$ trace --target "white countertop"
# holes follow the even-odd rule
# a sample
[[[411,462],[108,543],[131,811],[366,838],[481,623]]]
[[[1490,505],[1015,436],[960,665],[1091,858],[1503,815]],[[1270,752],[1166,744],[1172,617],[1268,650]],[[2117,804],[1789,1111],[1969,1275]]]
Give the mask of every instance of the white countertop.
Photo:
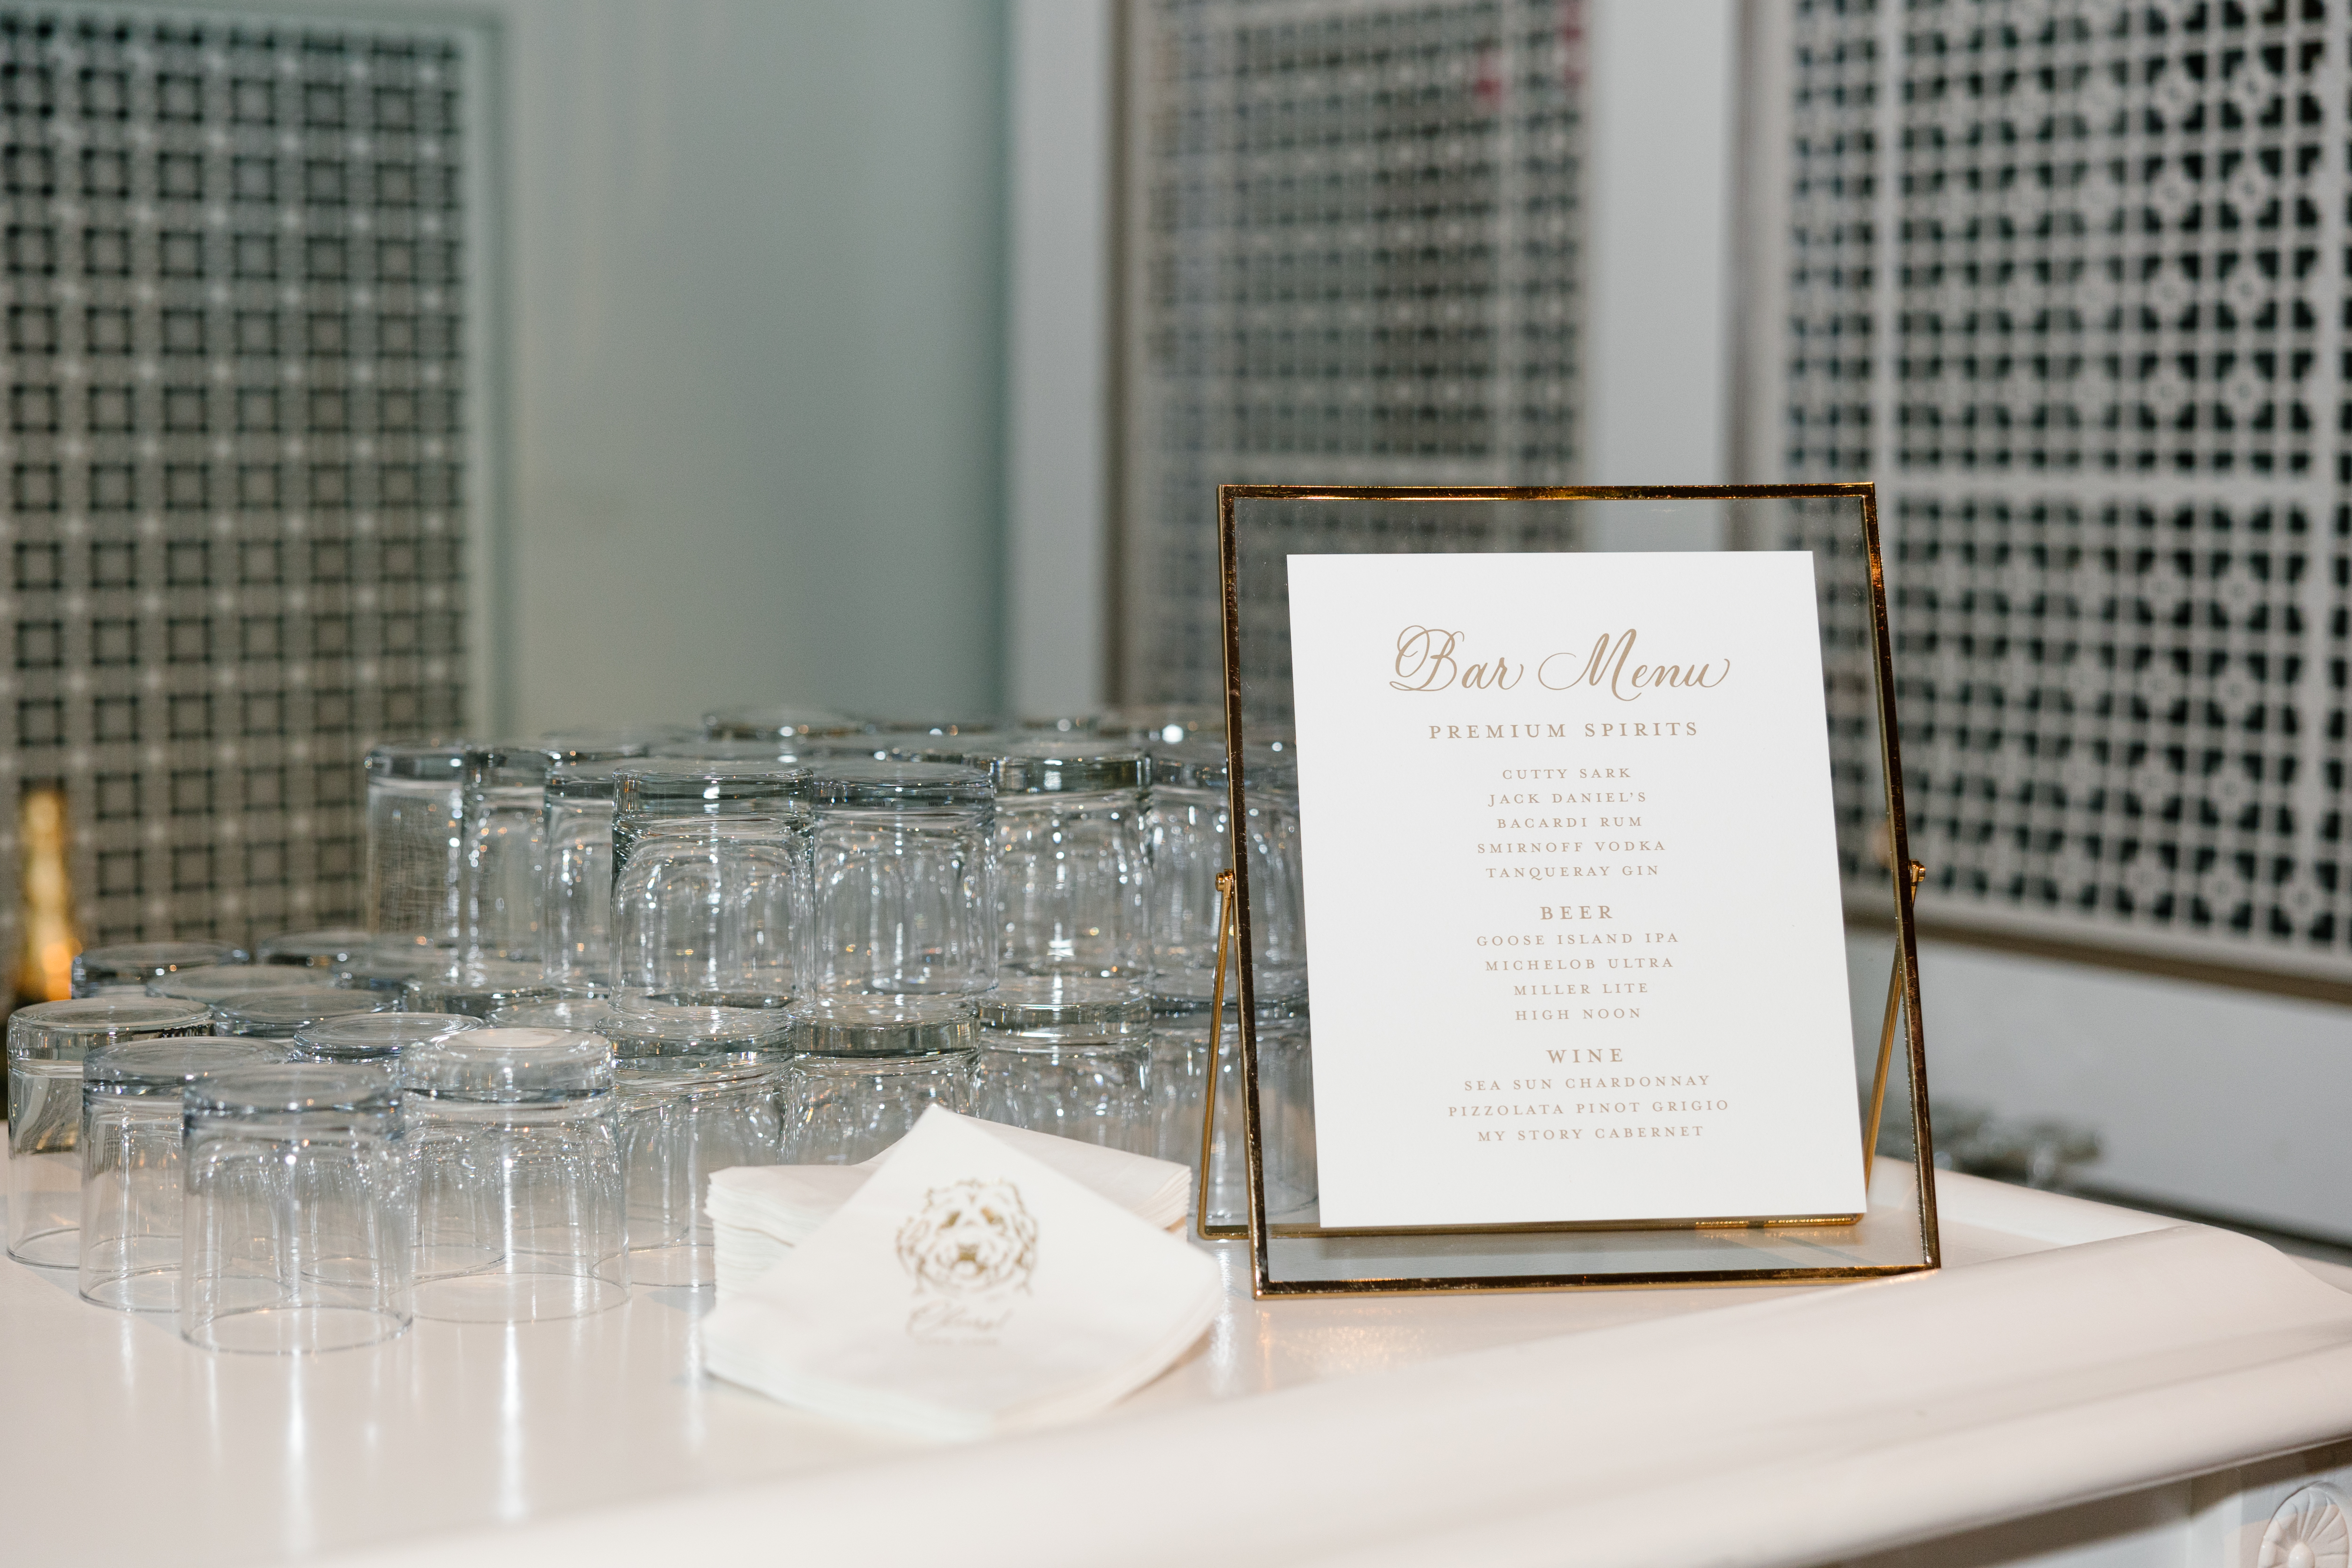
[[[703,1303],[690,1292],[642,1289],[626,1307],[575,1322],[497,1328],[425,1322],[384,1347],[305,1359],[205,1355],[180,1342],[168,1321],[108,1312],[78,1300],[70,1275],[0,1262],[0,1483],[12,1561],[170,1561],[182,1568],[374,1550],[442,1563],[467,1561],[468,1534],[485,1563],[634,1557],[687,1528],[703,1556],[773,1560],[775,1507],[808,1522],[809,1497],[889,1490],[893,1477],[974,1475],[1021,1456],[1132,1478],[1136,1507],[1099,1530],[1131,1532],[1115,1552],[1097,1535],[1071,1561],[1181,1559],[1168,1510],[1216,1510],[1240,1489],[1262,1505],[1325,1508],[1347,1490],[1305,1454],[1268,1473],[1249,1468],[1224,1436],[1304,1422],[1348,1420],[1330,1388],[1395,1391],[1374,1406],[1399,1418],[1388,1451],[1447,1445],[1449,1358],[1460,1358],[1465,1385],[1494,1374],[1496,1351],[1639,1324],[1689,1336],[1668,1321],[1820,1292],[1822,1288],[1597,1291],[1253,1302],[1243,1260],[1228,1247],[1229,1304],[1212,1332],[1178,1367],[1102,1419],[1083,1428],[949,1450],[815,1419],[700,1374],[692,1329]],[[2293,1321],[2249,1318],[2250,1332],[2302,1334],[2299,1363],[2336,1426],[2236,1360],[2200,1372],[2211,1396],[2247,1405],[2252,1431],[2273,1413],[2276,1442],[2214,1436],[2183,1443],[2172,1474],[2352,1431],[2352,1300],[2342,1338],[2297,1296]],[[1945,1175],[1939,1182],[1948,1281],[1998,1260],[2167,1229],[2171,1222],[2070,1199]],[[2116,1489],[2118,1477],[2087,1472],[2075,1491],[2045,1469],[2029,1484],[1988,1478],[1969,1518],[1990,1519]],[[1051,1521],[998,1514],[964,1520],[961,1560],[1046,1561],[1034,1533]],[[2291,1297],[2306,1275],[2352,1291],[2352,1270],[2293,1264],[2233,1237],[2233,1264]],[[1517,1363],[1555,1413],[1580,1398],[1573,1347]],[[897,1533],[833,1521],[883,1562]],[[1793,1321],[1785,1313],[1726,1320],[1747,1332]],[[1893,1541],[1905,1531],[1883,1521],[1848,1543]],[[1623,1348],[1612,1365],[1643,1353],[1620,1331],[1591,1345]],[[1222,1556],[1253,1561],[1245,1532]],[[1823,1370],[1843,1383],[1869,1373],[1851,1366]]]

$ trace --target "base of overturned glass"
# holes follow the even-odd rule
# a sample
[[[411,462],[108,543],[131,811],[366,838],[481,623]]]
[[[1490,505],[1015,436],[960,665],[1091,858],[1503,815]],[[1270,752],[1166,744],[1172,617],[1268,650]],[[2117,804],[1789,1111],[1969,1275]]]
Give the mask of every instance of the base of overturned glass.
[[[384,1308],[318,1304],[257,1308],[208,1318],[185,1327],[183,1337],[200,1349],[253,1354],[304,1354],[359,1348],[386,1341],[410,1327],[409,1317]]]
[[[423,1281],[415,1289],[415,1312],[419,1318],[458,1322],[506,1322],[553,1321],[588,1316],[619,1305],[628,1300],[628,1283],[607,1275],[493,1269]]]

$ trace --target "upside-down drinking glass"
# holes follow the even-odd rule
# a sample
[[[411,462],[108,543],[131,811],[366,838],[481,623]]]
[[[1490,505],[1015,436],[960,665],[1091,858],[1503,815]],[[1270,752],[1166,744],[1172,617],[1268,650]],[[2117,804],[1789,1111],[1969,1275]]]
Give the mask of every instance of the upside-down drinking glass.
[[[1243,1137],[1240,1008],[1231,998],[1224,1008],[1221,1051],[1213,1051],[1216,1016],[1207,1001],[1160,998],[1154,1005],[1149,1083],[1152,1143],[1145,1151],[1199,1170],[1210,1074],[1217,1075],[1216,1117],[1210,1148],[1210,1225],[1247,1224],[1246,1168]],[[1318,1187],[1315,1157],[1311,1039],[1304,998],[1261,1000],[1256,1016],[1261,1114],[1268,1129],[1265,1177],[1268,1209],[1276,1217],[1301,1209],[1316,1197]]]
[[[987,767],[995,785],[996,924],[1000,966],[1006,974],[1056,974],[1139,981],[1150,973],[1147,843],[1143,815],[1150,769],[1142,751],[1118,741],[1076,736],[1028,738],[970,756],[971,765]]]
[[[373,942],[369,932],[359,929],[335,928],[282,933],[258,943],[255,956],[259,964],[313,969],[331,973],[368,958]]]
[[[86,950],[75,955],[72,966],[72,988],[75,998],[105,994],[144,995],[152,981],[198,967],[245,965],[247,954],[232,944],[209,941],[178,941],[127,944]]]
[[[290,1038],[294,1059],[334,1062],[349,1065],[370,1062],[389,1066],[405,1050],[447,1035],[486,1027],[484,1020],[464,1015],[402,1011],[337,1016],[304,1025]]]
[[[525,1003],[557,999],[559,992],[545,980],[543,964],[516,961],[481,961],[429,969],[404,983],[401,1005],[406,1011],[456,1013],[488,1019],[501,1008]]]
[[[79,1285],[81,1297],[103,1307],[131,1310],[169,1310],[177,1307],[181,1275],[183,1206],[183,1091],[189,1085],[223,1069],[283,1060],[286,1051],[272,1042],[191,1037],[135,1042],[100,1047],[85,1058],[81,1125],[82,1167]]]
[[[545,782],[561,759],[549,750],[526,742],[487,746],[468,757],[463,787],[464,863],[460,954],[467,961],[542,962],[543,819]]]
[[[378,745],[367,753],[368,806],[366,860],[368,930],[385,947],[415,946],[455,953],[461,933],[465,880],[464,797],[467,763],[482,749],[474,742],[430,741]]]
[[[808,706],[782,705],[733,707],[712,711],[704,715],[703,731],[709,739],[754,741],[817,739],[858,734],[863,727],[859,721],[826,710]]]
[[[463,1321],[503,1322],[577,1317],[618,1305],[628,1294],[625,1194],[617,1134],[611,1047],[600,1035],[548,1029],[494,1027],[445,1036],[403,1051],[398,1068],[418,1176],[416,1311],[424,1317]]]
[[[373,1344],[404,1331],[413,1318],[414,1176],[406,1157],[403,1108],[395,1082],[382,1069],[307,1062],[225,1069],[189,1086],[184,1097],[185,1189],[180,1320],[182,1336],[201,1349],[257,1353],[312,1353]]]
[[[948,995],[816,997],[793,1008],[792,1056],[784,1062],[779,1088],[782,1119],[782,1160],[790,1163],[855,1164],[879,1153],[907,1133],[933,1103],[961,1113],[971,1110],[978,1038],[977,1019],[969,1000]]]
[[[757,1006],[782,1005],[794,994],[808,897],[809,773],[801,767],[703,760],[647,759],[622,768],[614,822],[612,916],[615,973],[621,986],[681,1004]]]
[[[104,996],[34,1005],[17,1009],[8,1018],[8,1160],[7,1252],[20,1261],[42,1267],[73,1268],[79,1262],[81,1170],[80,1140],[83,1063],[90,1049],[134,1041],[211,1035],[213,1018],[207,1005],[173,999]]]
[[[1156,996],[1204,1003],[1213,994],[1218,934],[1217,873],[1232,865],[1229,767],[1223,741],[1189,741],[1153,748],[1151,783],[1146,821],[1150,858],[1150,932],[1154,954],[1150,987]],[[1252,743],[1244,759],[1251,805],[1243,826],[1247,851],[1255,993],[1261,1000],[1303,997],[1307,983],[1295,752],[1287,745]],[[1235,984],[1228,970],[1228,996]]]
[[[547,978],[561,988],[607,990],[614,985],[611,929],[613,900],[613,827],[622,760],[560,764],[551,772],[544,792],[542,901]]]
[[[224,1036],[289,1040],[304,1027],[330,1018],[393,1011],[398,999],[381,993],[320,986],[306,988],[255,991],[229,997],[213,1005],[215,1033]]]
[[[972,1114],[991,1121],[1139,1153],[1157,1152],[1146,1089],[1151,1061],[1150,1005],[1141,988],[1126,983],[1086,978],[1023,976],[1007,979],[976,1002],[980,1036]]]
[[[148,981],[145,990],[149,995],[215,1004],[264,990],[309,990],[331,983],[311,971],[289,966],[238,963],[190,968]]]
[[[952,763],[841,762],[818,768],[814,781],[813,895],[802,983],[811,995],[974,994],[992,988],[998,973],[993,908],[994,846],[993,788],[984,773]]]
[[[699,1288],[715,1282],[714,1241],[705,1207],[709,1174],[718,1169],[774,1163],[780,1156],[781,1130],[776,1067],[720,1055],[622,1058],[616,1066],[619,1129],[627,1189],[631,1278],[635,1284]]]

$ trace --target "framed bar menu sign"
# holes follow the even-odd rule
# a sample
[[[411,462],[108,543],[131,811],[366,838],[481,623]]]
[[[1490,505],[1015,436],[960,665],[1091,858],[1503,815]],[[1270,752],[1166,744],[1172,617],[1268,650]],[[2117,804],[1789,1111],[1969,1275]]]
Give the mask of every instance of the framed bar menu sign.
[[[1220,492],[1227,615],[1228,722],[1240,917],[1244,1106],[1253,1258],[1261,1294],[1864,1277],[1936,1266],[1932,1176],[1912,1163],[1873,1159],[1890,1081],[1907,1150],[1929,1148],[1884,606],[1870,489],[1419,491],[1230,487]],[[1884,868],[1884,904],[1853,908],[1854,865]]]

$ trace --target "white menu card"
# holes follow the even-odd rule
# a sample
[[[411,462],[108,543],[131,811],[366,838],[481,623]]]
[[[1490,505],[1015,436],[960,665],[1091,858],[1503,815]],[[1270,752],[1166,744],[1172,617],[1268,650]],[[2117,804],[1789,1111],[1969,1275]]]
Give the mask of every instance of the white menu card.
[[[1813,565],[1809,552],[1291,555],[1288,565],[1321,1225],[1335,1228],[1853,1215],[1865,1206]]]

